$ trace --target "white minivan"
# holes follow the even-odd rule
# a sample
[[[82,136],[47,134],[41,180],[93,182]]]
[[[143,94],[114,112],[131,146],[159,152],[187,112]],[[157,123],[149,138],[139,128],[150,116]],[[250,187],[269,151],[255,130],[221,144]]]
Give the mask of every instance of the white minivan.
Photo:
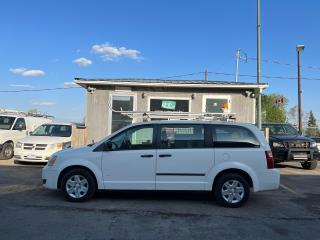
[[[43,163],[47,162],[50,156],[56,152],[66,148],[71,148],[72,123],[56,122],[51,123],[47,123],[40,126],[36,129],[28,136],[20,140],[16,143],[14,156],[15,162],[26,162]]]
[[[119,130],[96,144],[80,148],[63,150],[52,155],[42,171],[42,180],[45,187],[51,189],[61,189],[67,200],[76,202],[85,201],[92,197],[97,190],[109,189],[136,190],[180,190],[213,191],[218,203],[227,207],[239,207],[247,201],[250,193],[250,187],[255,192],[259,191],[277,189],[279,185],[280,175],[278,170],[274,169],[273,158],[268,144],[264,136],[254,125],[246,124],[222,122],[186,121],[152,121],[131,125]]]

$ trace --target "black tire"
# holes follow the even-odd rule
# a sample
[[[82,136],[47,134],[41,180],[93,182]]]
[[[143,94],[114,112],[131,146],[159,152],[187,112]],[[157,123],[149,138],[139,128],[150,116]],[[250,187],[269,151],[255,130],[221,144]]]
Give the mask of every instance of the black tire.
[[[96,183],[94,178],[87,170],[83,169],[72,169],[63,175],[61,183],[61,189],[66,199],[71,202],[83,202],[88,200],[93,197],[95,193],[97,188]],[[83,179],[84,179],[88,182],[85,185],[88,189],[86,193],[82,196],[81,197],[71,196],[72,194],[73,193],[69,194],[66,188],[70,187],[70,181],[68,184],[68,180],[72,180],[74,176],[80,176],[82,180]]]
[[[317,160],[313,160],[313,161],[302,162],[301,164],[302,168],[308,170],[312,170],[316,168],[317,166]]]
[[[0,158],[4,160],[7,160],[12,158],[14,154],[14,149],[12,144],[10,143],[5,143],[2,148],[1,155],[0,153]]]
[[[226,207],[232,208],[236,208],[240,207],[245,204],[249,197],[250,193],[250,188],[248,183],[245,178],[238,174],[232,173],[228,173],[221,176],[215,181],[213,189],[214,195],[219,205]],[[241,198],[241,200],[237,199],[233,199],[236,197],[231,195],[232,200],[229,203],[225,198],[225,196],[223,196],[222,192],[223,190],[226,192],[230,191],[225,189],[225,184],[228,184],[234,181],[234,183],[241,183],[236,185],[239,190],[241,185],[243,190],[239,195]],[[234,192],[234,194],[238,194],[236,193]]]

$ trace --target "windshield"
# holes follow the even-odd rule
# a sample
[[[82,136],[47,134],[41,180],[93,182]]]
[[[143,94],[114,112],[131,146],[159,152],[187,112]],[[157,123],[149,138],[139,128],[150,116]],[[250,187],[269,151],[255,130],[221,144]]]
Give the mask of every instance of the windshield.
[[[50,124],[49,124],[45,124],[40,126],[30,135],[35,136],[47,136],[64,137],[70,137],[71,135],[71,126],[69,125]]]
[[[0,117],[0,129],[6,130],[10,130],[15,120],[15,117],[1,116]]]
[[[292,126],[289,124],[265,124],[264,123],[263,128],[269,128],[269,131],[270,135],[297,135],[299,134],[297,130]]]

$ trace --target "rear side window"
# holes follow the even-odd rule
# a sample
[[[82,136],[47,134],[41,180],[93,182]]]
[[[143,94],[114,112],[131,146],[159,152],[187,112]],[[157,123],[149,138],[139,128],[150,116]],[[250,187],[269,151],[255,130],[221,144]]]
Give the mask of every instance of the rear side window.
[[[230,126],[222,125],[220,126],[218,125],[213,128],[214,147],[227,148],[253,148],[260,147],[260,143],[259,142],[252,132],[248,129],[244,127],[238,126]]]
[[[205,148],[204,126],[200,125],[161,125],[160,136],[160,149],[175,149],[196,148]]]

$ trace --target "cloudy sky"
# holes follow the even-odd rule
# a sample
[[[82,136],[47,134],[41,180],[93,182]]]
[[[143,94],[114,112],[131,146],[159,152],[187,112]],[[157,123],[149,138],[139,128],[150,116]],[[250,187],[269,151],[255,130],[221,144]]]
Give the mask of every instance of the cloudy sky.
[[[238,47],[248,59],[240,61],[240,75],[256,75],[256,0],[231,1],[191,0],[187,1],[151,0],[122,1],[58,1],[12,0],[0,3],[0,24],[1,34],[0,43],[0,108],[9,108],[23,110],[35,108],[54,115],[60,119],[81,121],[85,113],[85,90],[77,88],[53,91],[5,93],[1,91],[32,90],[47,88],[61,88],[74,86],[72,82],[74,77],[102,78],[123,77],[159,78],[208,70],[215,73],[209,74],[209,79],[233,81],[235,76],[217,74],[222,73],[233,74],[235,70],[235,52]],[[301,0],[261,0],[261,38],[262,76],[279,76],[285,78],[261,78],[265,82],[269,82],[270,88],[266,91],[282,93],[290,99],[289,106],[296,105],[296,79],[289,79],[297,76],[295,45],[305,44],[306,48],[302,55],[302,76],[309,79],[303,79],[303,105],[305,111],[314,110],[320,118],[320,107],[316,98],[317,90],[320,86],[320,81],[311,79],[320,78],[320,34],[318,30],[320,2],[313,0],[305,1]],[[240,76],[240,82],[255,82],[255,77]],[[199,74],[183,78],[192,79],[203,79],[203,75]]]

